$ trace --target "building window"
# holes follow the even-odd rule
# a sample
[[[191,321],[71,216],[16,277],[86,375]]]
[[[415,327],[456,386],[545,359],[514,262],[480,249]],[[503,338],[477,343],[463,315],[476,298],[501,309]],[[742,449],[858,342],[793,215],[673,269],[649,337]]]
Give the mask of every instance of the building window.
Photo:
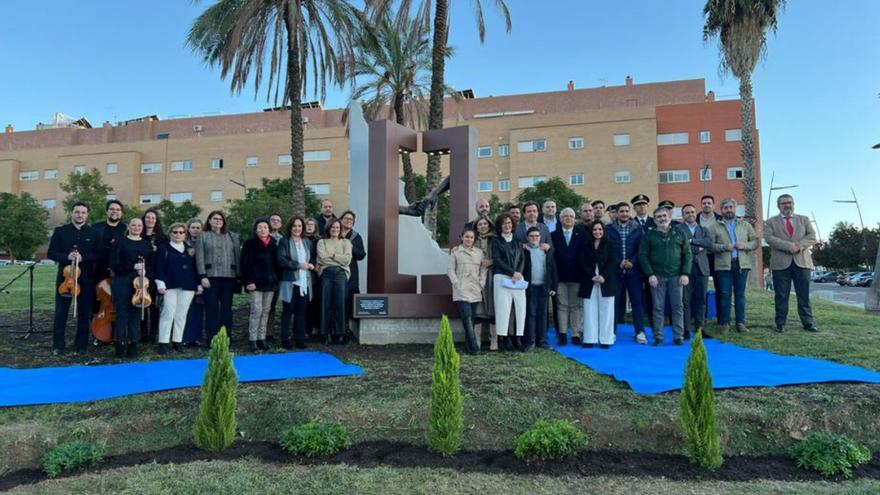
[[[258,166],[258,157],[256,156],[250,156],[246,158],[245,166],[249,168],[253,168]]]
[[[19,173],[19,181],[35,181],[39,179],[39,171],[24,171]]]
[[[663,171],[659,172],[659,183],[663,184],[676,183],[685,183],[690,181],[690,172],[687,170],[674,170],[670,171]]]
[[[614,179],[615,183],[619,184],[630,183],[631,181],[631,176],[629,171],[619,171],[615,173]]]
[[[223,167],[223,159],[218,158],[214,158],[211,162],[211,169],[222,169]]]
[[[218,202],[223,201],[223,191],[221,190],[212,190],[210,194],[210,201],[214,202]]]
[[[303,154],[303,158],[304,162],[317,161],[329,161],[331,158],[331,154],[330,150],[318,150],[314,151],[305,151]]]
[[[145,194],[140,196],[139,200],[140,204],[158,204],[161,200],[161,194]]]
[[[657,145],[660,146],[671,145],[688,144],[689,140],[687,132],[679,132],[677,133],[666,133],[657,135]]]
[[[584,175],[583,173],[579,173],[577,174],[571,174],[569,178],[569,184],[572,186],[580,186],[584,185]]]
[[[506,192],[510,190],[510,183],[509,179],[498,180],[498,191],[502,192]]]
[[[680,207],[674,207],[673,210],[671,219],[672,218],[683,218],[682,213],[682,208]]]
[[[43,174],[43,178],[46,179],[57,179],[58,177],[58,170],[56,169],[47,169],[49,170],[44,170]]]
[[[730,180],[743,180],[743,167],[727,167],[727,178]]]
[[[517,142],[517,152],[522,153],[541,152],[546,151],[546,139],[538,139],[540,140],[523,141]]]
[[[615,134],[613,137],[613,142],[614,146],[630,146],[630,133],[623,133],[621,134]]]
[[[277,156],[277,164],[280,166],[291,166],[292,164],[292,158],[290,154],[282,154]]]
[[[547,180],[547,176],[526,176],[518,178],[518,187],[521,189],[532,187]]]
[[[141,173],[146,174],[161,173],[162,169],[162,163],[145,163],[141,165]]]
[[[743,205],[737,205],[736,208],[735,213],[737,217],[741,217],[745,216],[745,206]]]
[[[478,181],[478,192],[492,192],[493,190],[493,182],[491,181]]]
[[[109,174],[116,174],[118,171],[118,164],[116,163],[111,162],[106,164],[106,173]]]
[[[584,148],[584,137],[572,137],[568,139],[568,148],[571,150],[579,150]]]
[[[710,131],[706,130],[702,130],[704,131],[699,131],[699,143],[703,144],[710,143],[711,141],[711,135]]]
[[[42,207],[46,209],[53,209],[55,208],[57,203],[55,199],[46,199],[42,200]]]
[[[328,183],[319,183],[317,184],[307,184],[306,187],[312,191],[316,195],[329,195],[331,191],[330,184]]]
[[[493,150],[491,146],[479,146],[477,152],[478,158],[487,158],[492,157],[492,154]]]
[[[734,141],[741,141],[742,137],[742,129],[725,129],[725,141],[731,142]]]
[[[190,160],[185,160],[181,161],[171,161],[171,172],[180,171],[191,171],[193,168],[193,162]]]
[[[700,169],[700,181],[706,182],[712,180],[712,169],[710,168],[702,168],[704,169]]]
[[[75,174],[80,175],[84,174],[86,173],[86,169],[85,165],[75,165],[73,170]]]
[[[500,144],[502,145],[498,145],[498,156],[501,157],[505,157],[509,156],[509,145],[507,144]]]
[[[169,195],[169,200],[173,203],[177,204],[182,203],[188,201],[192,201],[192,192],[174,192]]]

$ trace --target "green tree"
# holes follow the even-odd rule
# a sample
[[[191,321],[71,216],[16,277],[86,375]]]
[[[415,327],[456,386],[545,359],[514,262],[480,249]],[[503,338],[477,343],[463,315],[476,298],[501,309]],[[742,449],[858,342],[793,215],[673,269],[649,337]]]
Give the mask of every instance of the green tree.
[[[500,214],[508,211],[509,209],[515,203],[509,202],[502,202],[498,196],[492,193],[489,200],[490,210],[490,216],[492,217],[493,223],[495,217]]]
[[[202,387],[201,401],[194,429],[194,442],[198,448],[209,451],[219,451],[233,444],[237,427],[236,414],[238,377],[233,364],[233,356],[229,349],[229,340],[225,327],[222,327],[212,340],[207,369]]]
[[[684,385],[681,391],[680,398],[679,424],[685,443],[684,452],[691,462],[711,471],[716,470],[723,462],[715,414],[715,400],[711,374],[708,368],[708,362],[701,331],[698,331],[691,342],[691,352],[685,370]]]
[[[167,227],[176,222],[181,222],[186,223],[187,221],[200,215],[202,208],[188,200],[180,204],[176,204],[167,199],[160,201],[156,208],[160,213],[164,225]]]
[[[560,177],[553,177],[553,178],[522,190],[516,197],[517,204],[521,205],[527,201],[536,201],[541,209],[544,199],[553,198],[557,204],[557,210],[560,211],[564,208],[569,207],[578,212],[581,205],[587,201],[588,199],[576,193]],[[577,212],[575,217],[578,218]]]
[[[228,216],[227,220],[229,229],[238,234],[243,239],[249,238],[253,231],[253,223],[257,218],[266,217],[273,213],[280,213],[286,222],[290,215],[291,193],[291,179],[273,179],[261,178],[262,184],[260,188],[248,188],[244,199],[236,199],[229,201]],[[320,209],[320,202],[311,190],[306,189],[305,193],[306,207],[306,216],[318,216]]]
[[[200,54],[208,65],[220,67],[221,78],[230,77],[232,93],[240,93],[249,83],[251,76],[256,98],[264,77],[268,72],[267,100],[278,102],[280,94],[282,106],[289,105],[291,128],[291,203],[293,214],[306,214],[306,197],[304,179],[303,140],[304,132],[302,119],[301,98],[307,94],[308,73],[311,69],[315,98],[325,100],[327,82],[341,84],[353,73],[354,47],[353,39],[362,21],[359,11],[346,0],[219,0],[193,21],[186,43]]]
[[[459,370],[459,356],[455,349],[450,325],[447,317],[443,314],[439,334],[434,345],[435,362],[432,377],[432,397],[429,418],[428,444],[430,450],[445,456],[452,456],[459,450],[461,443],[463,419],[463,411]]]
[[[844,270],[855,270],[865,265],[866,258],[864,249],[865,243],[865,236],[863,232],[852,224],[847,222],[839,222],[834,227],[827,241],[814,251],[813,257],[816,264],[829,268]]]
[[[8,193],[0,193],[0,245],[0,249],[8,253],[12,259],[31,259],[38,248],[47,242],[48,235],[48,212],[38,201],[27,193],[23,193],[19,196]]]
[[[358,39],[358,49],[355,67],[355,75],[361,81],[352,94],[352,99],[361,100],[366,97],[363,107],[366,120],[371,121],[386,118],[400,124],[421,130],[426,116],[431,64],[428,26],[416,19],[412,19],[407,10],[401,8],[394,17],[388,11],[375,21],[375,27],[371,30],[363,30]],[[407,154],[402,154],[404,193],[407,200],[413,202],[417,200],[411,157]],[[452,52],[448,49],[447,56]]]
[[[439,244],[443,245],[448,243],[450,238],[455,239],[459,233],[450,231],[450,197],[448,192],[443,194],[438,198],[436,222],[437,227],[436,240]],[[414,173],[413,180],[416,192],[416,197],[423,198],[428,194],[425,175]]]
[[[60,189],[67,194],[62,204],[68,216],[75,202],[83,202],[89,206],[89,215],[87,223],[91,224],[105,219],[105,206],[107,196],[113,192],[113,188],[103,182],[100,171],[94,167],[90,171],[80,174],[71,172],[65,181],[59,184]]]
[[[720,69],[722,73],[731,72],[740,82],[742,134],[741,139],[741,152],[743,164],[743,192],[747,218],[754,223],[759,217],[754,161],[754,110],[752,86],[752,74],[757,63],[766,53],[767,31],[772,30],[775,34],[777,27],[777,13],[785,7],[785,0],[708,0],[702,12],[706,18],[703,30],[704,41],[717,37],[720,43],[721,60]]]

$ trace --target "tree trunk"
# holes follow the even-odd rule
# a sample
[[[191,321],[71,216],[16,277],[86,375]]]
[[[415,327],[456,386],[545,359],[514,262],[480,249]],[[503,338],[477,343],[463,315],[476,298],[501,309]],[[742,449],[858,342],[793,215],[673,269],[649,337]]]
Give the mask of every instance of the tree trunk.
[[[880,245],[878,249],[874,267],[874,280],[868,289],[865,301],[865,310],[871,312],[880,312],[880,286],[878,280],[878,276],[880,276]]]
[[[433,27],[432,56],[432,76],[429,105],[428,130],[443,129],[443,107],[445,60],[445,52],[447,41],[448,19],[448,0],[435,0],[435,13]],[[433,190],[439,183],[441,178],[440,163],[440,156],[430,156],[427,163],[426,174],[427,191]],[[425,224],[436,239],[436,206],[429,209],[425,215]]]
[[[403,169],[404,190],[405,198],[409,204],[419,200],[416,193],[414,175],[412,165],[411,157],[409,153],[401,154]],[[403,104],[403,95],[395,95],[393,104],[396,122],[401,125],[406,125]]]
[[[745,205],[745,215],[748,221],[757,226],[761,217],[757,211],[756,193],[756,183],[754,163],[754,132],[752,87],[750,73],[740,80],[741,114],[741,150],[743,170],[743,197]]]
[[[291,157],[292,215],[305,216],[305,197],[303,147],[304,131],[303,127],[301,103],[302,76],[299,69],[299,46],[295,28],[291,14],[288,9],[286,13],[286,28],[288,37],[287,58],[288,82],[288,99],[290,106],[291,138]]]

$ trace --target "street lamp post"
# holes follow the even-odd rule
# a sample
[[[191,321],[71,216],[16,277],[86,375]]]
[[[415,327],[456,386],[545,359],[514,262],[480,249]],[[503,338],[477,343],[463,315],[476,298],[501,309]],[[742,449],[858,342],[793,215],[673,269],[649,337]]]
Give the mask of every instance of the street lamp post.
[[[772,195],[773,191],[780,190],[790,189],[799,187],[798,185],[776,186],[774,187],[773,185],[775,177],[775,170],[771,176],[770,186],[768,190],[767,213],[765,219],[770,219],[770,208],[772,200]]]
[[[874,267],[874,281],[868,289],[865,300],[865,310],[869,312],[880,313],[880,282],[876,282],[880,276],[880,245],[878,249]],[[880,149],[880,143],[877,143],[871,148],[876,149]]]
[[[865,228],[861,212],[859,203],[854,192],[853,188],[851,188],[851,191],[853,198],[852,200],[835,200],[832,202],[838,203],[855,204],[856,206],[860,221],[861,229],[864,231]]]

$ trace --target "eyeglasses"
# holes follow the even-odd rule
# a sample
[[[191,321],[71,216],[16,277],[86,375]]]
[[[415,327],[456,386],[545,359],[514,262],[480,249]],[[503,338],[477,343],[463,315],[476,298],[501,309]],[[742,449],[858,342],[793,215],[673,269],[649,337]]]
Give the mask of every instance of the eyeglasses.
[[[177,230],[175,230],[171,232],[172,234],[183,235],[185,234],[185,231]]]

